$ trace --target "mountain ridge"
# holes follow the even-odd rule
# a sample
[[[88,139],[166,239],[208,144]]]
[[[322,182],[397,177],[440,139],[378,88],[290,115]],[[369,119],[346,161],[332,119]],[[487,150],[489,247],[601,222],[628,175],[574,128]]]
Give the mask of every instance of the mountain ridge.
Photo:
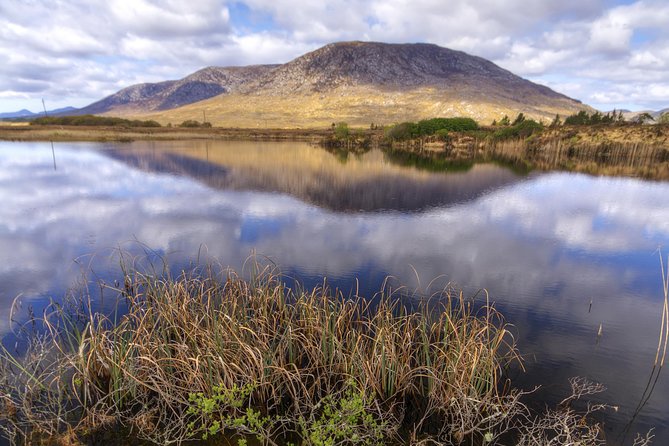
[[[179,80],[172,80],[155,83],[144,83],[132,85],[87,106],[79,110],[79,114],[100,114],[119,109],[128,112],[138,111],[140,112],[164,110],[174,108],[207,99],[223,93],[235,92],[251,77],[256,76],[275,67],[275,65],[251,65],[242,67],[207,67],[199,70]]]
[[[80,110],[87,113],[122,114],[177,124],[184,120],[200,120],[204,113],[213,125],[253,127],[268,126],[323,126],[339,120],[358,125],[367,125],[371,122],[386,123],[430,117],[464,115],[483,121],[497,119],[522,112],[531,117],[551,119],[557,114],[563,115],[591,109],[576,100],[520,77],[481,57],[427,43],[397,44],[355,41],[331,43],[281,65],[260,65],[248,67],[208,67],[181,80],[132,86]]]
[[[32,118],[42,116],[44,112],[39,112],[35,113],[27,109],[22,109],[15,112],[8,112],[0,113],[0,119],[9,119],[28,118]],[[47,111],[47,115],[66,114],[73,113],[79,110],[75,107],[68,106],[66,107],[60,108]]]

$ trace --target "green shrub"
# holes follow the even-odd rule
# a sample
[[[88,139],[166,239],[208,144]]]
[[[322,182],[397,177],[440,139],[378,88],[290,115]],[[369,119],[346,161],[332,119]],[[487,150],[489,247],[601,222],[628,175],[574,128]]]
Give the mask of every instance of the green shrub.
[[[404,122],[396,125],[389,128],[386,134],[387,137],[394,140],[406,140],[426,136],[434,135],[440,132],[438,136],[443,136],[451,132],[461,132],[477,130],[479,127],[476,121],[470,118],[460,117],[454,118],[435,118],[419,121],[418,123],[410,122]]]
[[[179,124],[179,127],[190,128],[197,128],[201,127],[201,123],[195,120],[186,120]]]
[[[612,124],[622,122],[624,119],[622,113],[614,111],[609,113],[603,114],[601,112],[597,111],[591,114],[582,110],[577,113],[566,118],[565,117],[564,125],[587,125],[608,124]]]
[[[530,119],[526,119],[512,126],[503,128],[496,131],[493,135],[493,139],[499,140],[512,139],[523,139],[528,137],[535,133],[540,132],[543,128],[542,124]]]
[[[399,124],[389,127],[386,132],[386,136],[391,139],[400,141],[405,140],[411,139],[419,136],[417,123],[409,122],[404,122]]]
[[[343,140],[348,139],[348,138],[350,134],[350,130],[347,123],[345,122],[339,122],[334,128],[334,133],[336,138],[339,139]]]
[[[447,141],[449,138],[449,130],[443,128],[436,131],[435,134],[439,139],[443,141]]]

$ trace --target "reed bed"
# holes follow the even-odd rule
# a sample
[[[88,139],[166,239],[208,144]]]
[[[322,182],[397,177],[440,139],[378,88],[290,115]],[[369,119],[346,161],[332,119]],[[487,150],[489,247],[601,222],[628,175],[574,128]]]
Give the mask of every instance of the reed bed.
[[[520,399],[523,393],[510,387],[501,377],[504,367],[518,359],[513,339],[501,316],[488,304],[477,305],[450,289],[406,306],[396,293],[382,292],[370,299],[343,296],[324,285],[309,290],[289,289],[271,268],[261,268],[248,280],[208,268],[183,273],[175,278],[132,272],[117,289],[126,308],[119,320],[93,312],[86,298],[64,305],[52,304],[40,322],[47,330],[31,337],[29,351],[21,360],[4,351],[0,363],[0,426],[13,443],[28,443],[57,438],[66,443],[113,431],[162,445],[196,439],[225,439],[245,445],[249,438],[265,444],[494,444],[515,429],[521,439],[567,431],[570,440],[592,438],[578,444],[598,444],[599,428],[572,413],[571,425],[562,425],[563,419],[532,418],[534,429],[519,428],[517,422],[532,419]]]
[[[541,141],[536,141],[531,138],[491,142],[485,150],[485,156],[491,159],[501,160],[543,170],[557,169],[587,173],[596,175],[631,176],[657,180],[669,180],[669,148],[650,143],[628,142],[575,142],[565,138],[547,138]]]

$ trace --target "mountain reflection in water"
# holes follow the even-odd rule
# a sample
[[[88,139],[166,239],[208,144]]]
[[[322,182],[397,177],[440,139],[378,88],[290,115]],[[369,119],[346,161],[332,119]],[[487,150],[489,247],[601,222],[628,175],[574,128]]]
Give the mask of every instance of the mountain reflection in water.
[[[251,251],[270,257],[286,272],[308,283],[321,283],[323,277],[348,292],[358,277],[365,293],[375,292],[386,274],[411,287],[424,287],[431,279],[444,275],[435,288],[453,281],[470,295],[485,287],[501,312],[513,323],[521,352],[525,355],[527,372],[514,377],[525,388],[544,385],[532,398],[541,403],[562,400],[570,376],[582,375],[605,384],[609,390],[595,399],[620,406],[619,412],[606,414],[606,428],[612,440],[630,418],[644,390],[654,358],[659,330],[662,292],[657,247],[669,245],[669,183],[557,173],[520,176],[495,165],[475,165],[467,171],[433,172],[393,164],[381,151],[345,158],[302,143],[182,142],[121,144],[55,143],[56,171],[50,143],[0,143],[0,315],[0,333],[10,342],[8,312],[16,296],[39,312],[49,297],[59,299],[81,276],[81,269],[94,271],[91,278],[116,279],[116,259],[108,254],[120,246],[137,255],[148,249],[167,257],[175,269],[201,258],[217,259],[239,270]],[[656,426],[656,444],[669,443],[669,381],[661,375],[653,395],[633,426],[633,432]],[[602,324],[602,336],[597,343],[598,326]]]
[[[475,165],[465,172],[435,173],[397,166],[378,150],[359,155],[350,155],[343,160],[320,148],[300,143],[229,142],[222,146],[210,141],[191,142],[157,142],[139,143],[109,151],[110,156],[146,171],[171,173],[191,177],[209,186],[220,189],[283,193],[332,211],[414,211],[466,201],[477,197],[489,190],[519,181],[511,171],[489,164]]]

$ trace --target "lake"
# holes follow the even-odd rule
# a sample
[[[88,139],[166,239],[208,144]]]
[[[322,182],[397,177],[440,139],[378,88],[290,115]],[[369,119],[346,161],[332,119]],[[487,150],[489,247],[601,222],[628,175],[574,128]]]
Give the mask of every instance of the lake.
[[[324,278],[347,294],[359,286],[360,294],[373,295],[387,277],[423,295],[451,283],[472,297],[483,288],[512,325],[526,370],[513,372],[514,383],[527,390],[542,385],[527,400],[537,407],[561,401],[569,392],[568,377],[583,376],[606,385],[607,391],[592,398],[620,408],[605,412],[605,428],[611,444],[632,444],[625,431],[644,432],[654,426],[657,444],[669,444],[669,379],[662,373],[645,405],[638,407],[650,378],[658,342],[663,298],[659,250],[669,255],[669,183],[556,172],[521,173],[496,164],[458,164],[436,168],[397,159],[375,149],[360,155],[332,152],[300,142],[179,141],[175,142],[91,143],[0,143],[0,335],[7,346],[15,344],[13,332],[31,310],[38,315],[51,298],[60,300],[72,286],[118,279],[119,249],[129,256],[165,258],[175,270],[212,259],[240,271],[252,253],[278,265],[282,272],[307,285],[321,284]],[[101,311],[109,311],[114,302],[99,302]]]

